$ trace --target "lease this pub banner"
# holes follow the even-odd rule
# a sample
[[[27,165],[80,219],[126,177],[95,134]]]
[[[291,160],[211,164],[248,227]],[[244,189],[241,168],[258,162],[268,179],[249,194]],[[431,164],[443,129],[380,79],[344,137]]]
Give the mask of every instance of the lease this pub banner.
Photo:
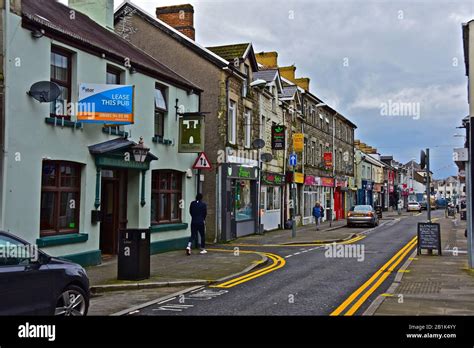
[[[133,104],[134,98],[134,85],[93,84],[83,83],[79,87],[79,102],[77,116],[77,120],[81,122],[90,123],[119,124],[134,124]]]

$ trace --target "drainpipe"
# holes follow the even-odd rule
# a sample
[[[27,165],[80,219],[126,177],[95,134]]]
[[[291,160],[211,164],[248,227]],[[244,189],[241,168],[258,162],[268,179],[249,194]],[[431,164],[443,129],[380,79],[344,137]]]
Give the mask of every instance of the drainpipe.
[[[1,229],[5,231],[5,212],[7,179],[6,181],[8,162],[8,125],[9,103],[9,85],[8,81],[9,75],[9,53],[10,51],[9,46],[10,8],[10,1],[5,1],[4,20],[5,25],[4,26],[4,63],[3,67],[4,79],[4,109],[3,126],[2,124],[3,132],[2,176],[2,186],[1,193],[2,191],[1,204]]]

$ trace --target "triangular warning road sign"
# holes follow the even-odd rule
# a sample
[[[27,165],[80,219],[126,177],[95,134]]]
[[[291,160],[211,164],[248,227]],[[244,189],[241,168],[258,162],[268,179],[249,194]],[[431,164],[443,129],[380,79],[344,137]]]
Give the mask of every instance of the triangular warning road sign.
[[[201,152],[198,156],[193,166],[193,169],[212,169],[211,164],[209,160],[204,152]]]

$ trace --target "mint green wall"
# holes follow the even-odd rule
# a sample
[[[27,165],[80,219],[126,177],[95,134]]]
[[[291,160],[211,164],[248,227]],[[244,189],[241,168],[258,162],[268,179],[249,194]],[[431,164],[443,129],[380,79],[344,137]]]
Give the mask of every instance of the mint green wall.
[[[48,38],[33,39],[29,31],[22,28],[20,17],[11,14],[11,22],[14,30],[10,30],[11,58],[8,67],[10,71],[10,110],[7,111],[8,123],[7,135],[9,143],[9,152],[7,162],[6,208],[5,225],[6,229],[34,243],[39,235],[42,158],[68,160],[85,164],[81,174],[80,232],[90,234],[87,242],[45,248],[47,252],[53,255],[64,255],[99,249],[99,224],[90,224],[91,212],[94,208],[96,168],[93,157],[89,153],[87,146],[116,138],[102,133],[102,125],[92,124],[84,124],[83,130],[64,127],[47,125],[44,120],[49,114],[50,104],[38,102],[26,94],[32,84],[38,81],[50,80],[50,51],[52,41]],[[196,154],[177,154],[177,145],[168,146],[151,142],[154,132],[154,91],[155,79],[138,73],[131,75],[126,71],[124,84],[135,84],[135,124],[124,128],[131,133],[131,140],[138,142],[139,137],[143,136],[146,146],[160,159],[151,163],[151,169],[172,169],[184,172],[191,167],[196,157]],[[77,102],[78,83],[105,83],[107,60],[86,53],[54,41],[55,44],[69,48],[76,53],[73,60],[73,78],[72,101]],[[145,228],[150,226],[151,171],[146,172],[146,207],[140,207],[140,185],[141,175],[130,175],[128,205],[128,216],[131,227]],[[178,129],[175,119],[174,100],[178,98],[188,111],[198,111],[198,95],[189,95],[184,91],[169,85],[169,113],[166,120],[167,137],[177,143],[178,137]],[[188,179],[183,175],[183,197],[186,203],[182,222],[189,222],[186,209],[195,194],[195,177]],[[152,241],[187,236],[189,231],[164,232],[152,237]]]

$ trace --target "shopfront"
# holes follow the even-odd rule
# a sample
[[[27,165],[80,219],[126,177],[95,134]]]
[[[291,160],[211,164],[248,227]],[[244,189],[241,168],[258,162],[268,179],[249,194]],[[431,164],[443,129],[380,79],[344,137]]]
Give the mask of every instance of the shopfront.
[[[258,173],[258,168],[249,166],[234,164],[222,164],[222,181],[223,185],[222,190],[222,215],[224,240],[231,240],[243,236],[253,234],[257,231],[257,195]]]
[[[287,183],[287,202],[290,202],[292,198],[291,195],[291,187],[293,182],[294,184],[295,192],[293,205],[295,208],[295,219],[297,224],[301,224],[303,219],[302,219],[304,207],[303,186],[304,188],[304,174],[299,172],[294,172],[294,180],[293,177],[293,172],[288,172],[286,177]],[[292,204],[287,204],[287,209],[285,213],[287,219],[291,219],[290,210],[290,205]]]
[[[334,185],[335,183],[334,178],[322,177],[321,180],[322,191],[321,198],[321,202],[322,206],[326,209],[330,207],[333,212],[334,210],[334,203],[333,205],[334,196],[333,198],[334,192]],[[323,219],[323,220],[327,220],[328,219],[328,215],[326,213]],[[334,216],[332,216],[332,219],[334,219]]]
[[[374,206],[383,206],[383,184],[379,183],[374,183],[373,190],[373,198]]]
[[[283,191],[285,183],[285,176],[282,174],[267,172],[262,172],[261,179],[260,211],[261,217],[261,222],[265,231],[277,229],[282,227],[282,207]]]
[[[358,204],[361,205],[373,205],[373,185],[374,185],[373,181],[369,180],[362,180],[362,188],[358,190]]]
[[[321,178],[316,176],[309,175],[305,175],[304,188],[303,194],[304,196],[303,225],[314,223],[312,215],[312,210],[316,203],[321,201],[321,194],[322,190],[321,183]]]
[[[346,194],[348,183],[346,179],[336,179],[335,181],[334,200],[334,210],[335,216],[333,217],[337,220],[346,218],[345,217],[345,202]]]

